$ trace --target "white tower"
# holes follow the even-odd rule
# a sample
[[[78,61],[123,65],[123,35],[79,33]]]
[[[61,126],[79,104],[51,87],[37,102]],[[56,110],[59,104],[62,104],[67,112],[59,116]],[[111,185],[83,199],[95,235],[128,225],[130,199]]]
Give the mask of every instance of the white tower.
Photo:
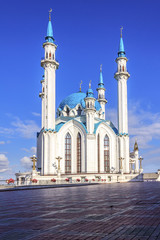
[[[56,137],[55,128],[55,112],[56,114],[55,107],[55,88],[56,90],[55,83],[55,75],[56,69],[58,69],[59,64],[55,59],[55,52],[57,47],[54,43],[53,33],[51,21],[50,11],[49,15],[49,19],[47,31],[47,35],[45,38],[46,42],[42,45],[45,51],[44,58],[41,62],[41,65],[44,69],[44,77],[41,82],[42,84],[42,92],[38,95],[41,97],[42,101],[42,128],[37,140],[37,156],[38,160],[37,165],[39,169],[40,171],[41,169],[41,175],[46,175],[53,174],[55,170],[53,167],[53,163],[55,162],[56,153],[55,142]]]
[[[56,112],[55,107],[55,73],[56,69],[58,69],[59,64],[55,59],[55,52],[57,47],[54,43],[53,33],[50,13],[49,15],[49,19],[47,31],[47,36],[45,37],[46,41],[43,45],[43,47],[45,50],[44,58],[45,59],[41,60],[41,65],[44,69],[44,79],[41,81],[42,85],[42,93],[40,93],[40,97],[42,98],[42,128],[47,129],[55,130],[55,116]]]
[[[127,66],[126,66],[128,59],[126,58],[122,36],[122,27],[121,30],[120,43],[119,47],[118,56],[116,59],[117,67],[117,71],[114,76],[118,83],[118,127],[120,139],[119,144],[119,156],[120,158],[124,158],[124,164],[123,166],[124,172],[129,172],[129,146],[128,127],[128,118],[127,99],[127,81],[130,76],[130,75],[127,71]]]
[[[94,130],[94,119],[96,110],[95,107],[95,101],[96,99],[94,98],[93,91],[91,88],[91,82],[89,85],[89,88],[86,95],[85,102],[86,107],[84,111],[85,111],[86,115],[86,124],[87,130],[89,134],[93,134]]]
[[[101,118],[105,120],[105,105],[107,102],[107,100],[105,98],[105,90],[103,81],[102,68],[102,64],[100,67],[100,79],[97,90],[98,92],[98,99],[97,99],[101,106],[102,110],[102,114]]]

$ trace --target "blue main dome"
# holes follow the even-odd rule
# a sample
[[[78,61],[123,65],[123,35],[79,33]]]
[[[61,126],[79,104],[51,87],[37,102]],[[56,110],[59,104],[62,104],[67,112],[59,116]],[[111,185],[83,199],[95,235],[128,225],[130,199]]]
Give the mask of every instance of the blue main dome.
[[[68,96],[63,100],[62,101],[59,106],[59,107],[62,111],[65,105],[69,105],[67,106],[72,109],[76,107],[78,105],[76,104],[81,104],[82,107],[85,108],[85,103],[84,99],[86,96],[86,94],[82,92],[76,92],[78,93],[74,93]],[[98,101],[96,99],[95,103],[95,107],[97,111],[100,110],[101,107]]]

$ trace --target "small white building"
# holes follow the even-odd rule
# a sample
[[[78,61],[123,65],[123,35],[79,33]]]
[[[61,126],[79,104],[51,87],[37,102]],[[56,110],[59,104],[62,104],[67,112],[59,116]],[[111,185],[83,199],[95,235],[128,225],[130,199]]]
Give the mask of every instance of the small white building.
[[[79,91],[71,94],[63,99],[56,111],[56,94],[55,90],[56,80],[56,74],[59,64],[56,60],[56,46],[54,42],[51,18],[49,18],[47,36],[43,44],[44,52],[44,57],[40,64],[44,69],[44,76],[42,82],[42,91],[39,95],[42,101],[42,123],[41,130],[37,135],[37,179],[41,180],[50,179],[57,176],[58,156],[61,157],[59,172],[62,179],[68,177],[73,179],[86,177],[89,178],[97,177],[102,178],[114,178],[118,179],[122,174],[127,176],[126,179],[132,179],[139,175],[142,171],[139,167],[139,159],[137,142],[135,143],[134,152],[130,154],[129,147],[128,120],[127,97],[127,81],[130,76],[127,70],[127,60],[121,33],[118,55],[116,59],[117,66],[117,70],[114,77],[117,81],[118,95],[118,130],[111,121],[105,118],[105,106],[107,102],[105,94],[105,88],[102,73],[102,66],[100,69],[100,77],[97,81],[97,95],[91,88],[91,83],[89,83],[89,87],[86,93],[81,91],[81,86]]]

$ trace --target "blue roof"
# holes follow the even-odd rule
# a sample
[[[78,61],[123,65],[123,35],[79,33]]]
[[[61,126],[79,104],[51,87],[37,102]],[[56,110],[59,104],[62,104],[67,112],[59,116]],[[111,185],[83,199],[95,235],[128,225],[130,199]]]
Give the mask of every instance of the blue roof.
[[[123,39],[121,36],[120,41],[118,55],[118,57],[125,57],[125,53],[124,46]]]
[[[65,123],[63,122],[60,123],[55,126],[55,130],[57,133],[60,129]]]
[[[104,88],[103,78],[102,71],[100,71],[100,77],[99,84],[98,84],[100,88]]]
[[[69,105],[67,106],[72,109],[76,107],[78,105],[76,104],[81,104],[82,107],[85,108],[85,103],[84,99],[86,96],[86,94],[82,92],[76,92],[78,93],[74,93],[68,96],[63,100],[62,101],[59,106],[60,109],[63,110],[65,105]],[[100,110],[101,107],[98,101],[96,99],[95,103],[95,107],[97,111]]]
[[[89,88],[86,94],[86,97],[93,97],[94,98],[93,90],[90,88]]]
[[[46,38],[45,38],[47,42],[52,42],[53,44],[54,40],[53,35],[53,30],[51,21],[49,19],[47,30],[47,34]]]
[[[110,128],[111,126],[111,128],[115,133],[117,136],[118,132],[118,131],[116,127],[115,126],[113,127],[108,124],[105,120],[103,120],[99,121],[99,122],[94,124],[94,134],[95,134],[98,128],[98,126],[102,123],[106,123]]]

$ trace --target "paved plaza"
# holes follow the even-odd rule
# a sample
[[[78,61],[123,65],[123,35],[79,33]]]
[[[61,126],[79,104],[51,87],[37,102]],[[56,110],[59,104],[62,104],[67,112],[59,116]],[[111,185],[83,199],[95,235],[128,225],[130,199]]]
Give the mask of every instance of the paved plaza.
[[[101,240],[116,239],[120,240],[125,239],[132,239],[136,240],[141,239],[160,239],[160,182],[139,182],[135,183],[126,183],[102,184],[87,186],[74,187],[50,189],[43,189],[5,192],[0,192],[0,240],[30,240],[28,239],[36,240],[55,239],[74,240]]]

